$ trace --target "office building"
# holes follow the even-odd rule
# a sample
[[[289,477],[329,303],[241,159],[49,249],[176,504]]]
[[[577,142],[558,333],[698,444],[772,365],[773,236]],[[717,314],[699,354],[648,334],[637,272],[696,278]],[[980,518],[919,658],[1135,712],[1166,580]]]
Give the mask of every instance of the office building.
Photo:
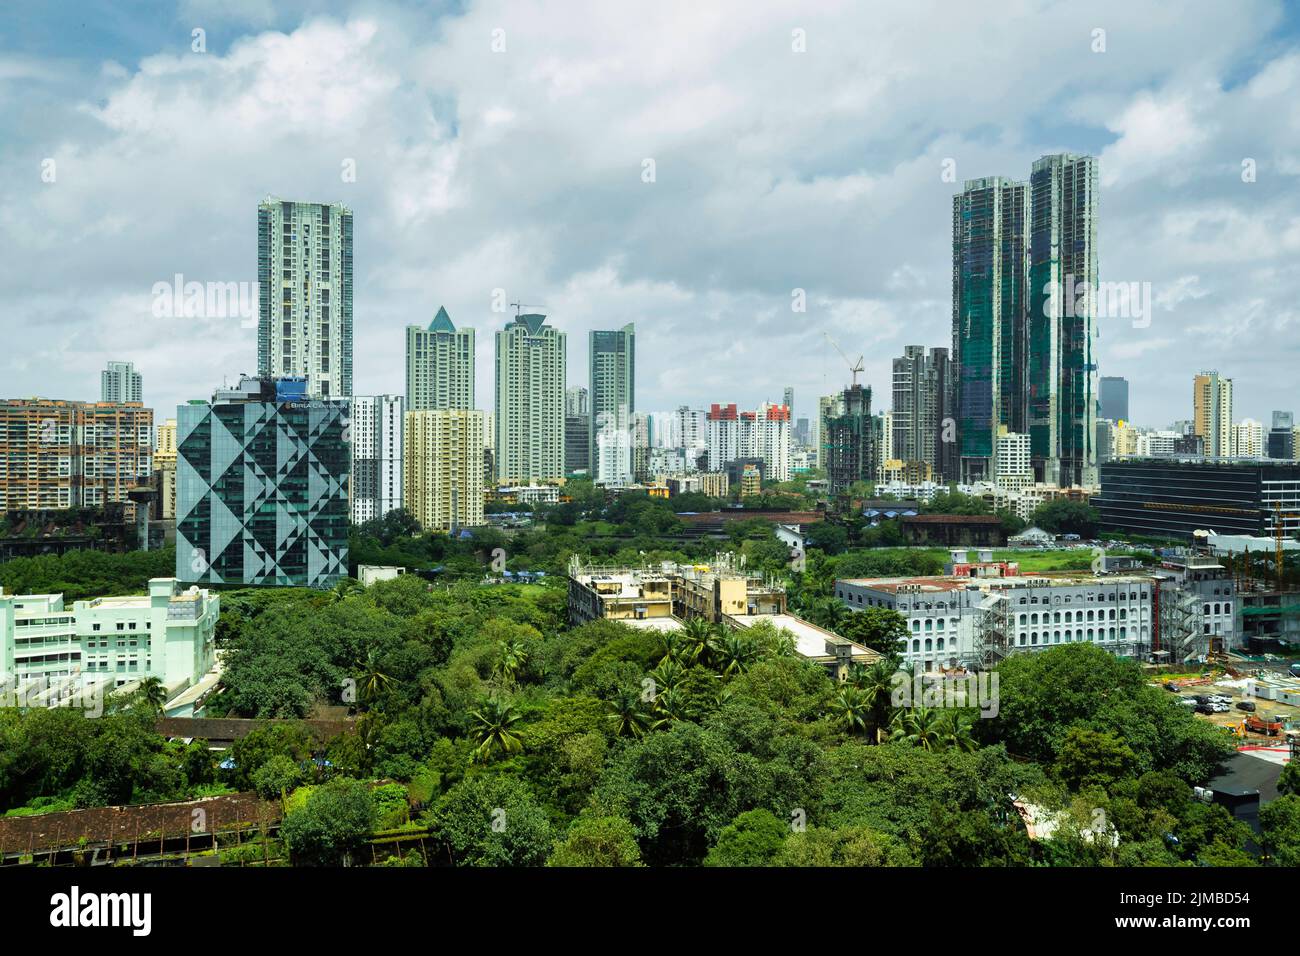
[[[1129,421],[1129,385],[1126,378],[1112,376],[1102,376],[1099,381],[1100,410],[1099,417],[1116,423]]]
[[[47,510],[77,508],[100,508],[113,503],[126,503],[126,511],[135,514],[129,499],[130,489],[151,484],[153,471],[153,411],[138,404],[90,403],[36,398],[0,400],[0,510]]]
[[[566,360],[566,335],[546,323],[546,316],[538,314],[519,314],[496,337],[495,467],[497,481],[509,483],[562,481],[564,476],[564,423]]]
[[[215,665],[215,629],[219,614],[219,595],[194,586],[184,590],[174,578],[158,578],[148,581],[148,594],[81,600],[66,607],[62,594],[13,595],[0,588],[0,669],[8,692],[20,694],[29,706],[57,703],[62,689],[81,691],[94,685],[105,691],[151,677],[160,679],[171,695],[197,682]]]
[[[1206,457],[1228,457],[1232,455],[1233,380],[1221,377],[1217,371],[1203,371],[1194,377],[1193,414],[1193,433],[1202,439]]]
[[[211,402],[193,401],[177,409],[177,579],[194,583],[329,587],[348,574],[348,471],[351,453],[345,436],[350,408],[347,399],[309,399],[309,380],[300,377],[280,380],[243,377],[237,387],[217,390]]]
[[[1272,459],[1281,460],[1292,460],[1296,458],[1296,448],[1294,438],[1296,431],[1292,412],[1283,411],[1273,411],[1272,416],[1272,426],[1267,438],[1267,456]]]
[[[353,328],[353,215],[344,205],[284,201],[269,197],[258,206],[258,266],[259,290],[258,360],[259,378],[305,377],[307,398],[331,399],[352,396]]]
[[[350,510],[352,523],[359,525],[371,520],[383,518],[386,514],[403,506],[403,476],[404,398],[398,395],[354,396],[348,425],[351,442]]]
[[[1030,178],[1029,271],[1029,299],[1026,347],[1028,365],[1026,422],[1037,479],[1064,487],[1097,484],[1096,440],[1097,388],[1096,324],[1098,276],[1097,223],[1098,168],[1094,156],[1055,153],[1034,162]]]
[[[630,431],[635,405],[635,333],[634,324],[630,323],[618,330],[592,330],[589,335],[590,442],[593,458],[593,477],[599,483],[616,485],[628,483],[632,474],[632,438]]]
[[[958,419],[958,467],[961,481],[970,482],[991,477],[994,439],[1002,425],[1015,432],[1025,432],[1026,370],[1029,192],[1027,185],[997,176],[967,181],[962,192],[953,198],[952,277],[953,358],[958,369],[955,390]]]
[[[1099,510],[1102,528],[1167,539],[1191,539],[1195,530],[1208,530],[1219,534],[1272,535],[1278,509],[1285,513],[1300,512],[1300,463],[1177,458],[1173,459],[1133,459],[1109,462],[1101,468],[1101,492],[1090,502]],[[1300,517],[1282,517],[1283,531],[1288,538],[1300,530]]]
[[[412,325],[406,328],[406,411],[415,411],[427,409],[471,409],[475,407],[475,334],[472,328],[456,329],[444,307],[440,307],[427,329]]]
[[[564,468],[566,476],[582,473],[589,474],[591,467],[590,433],[591,429],[589,396],[587,388],[579,386],[567,389],[565,401],[565,455]]]
[[[101,402],[113,404],[142,403],[142,376],[135,370],[132,362],[110,361],[101,375]]]
[[[407,413],[405,421],[404,491],[406,507],[426,531],[447,532],[484,525],[484,479],[482,454],[484,443],[485,419],[482,411],[457,409],[431,409]]]

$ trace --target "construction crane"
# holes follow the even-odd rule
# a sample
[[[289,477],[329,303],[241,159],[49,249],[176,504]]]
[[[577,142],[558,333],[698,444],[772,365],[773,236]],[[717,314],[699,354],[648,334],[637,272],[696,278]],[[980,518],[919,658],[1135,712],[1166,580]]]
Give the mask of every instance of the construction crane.
[[[1275,502],[1273,507],[1274,519],[1275,557],[1275,570],[1277,577],[1277,584],[1279,592],[1283,589],[1284,551],[1284,544],[1286,537],[1284,526],[1284,520],[1288,518],[1300,518],[1300,513],[1292,512],[1282,512],[1280,503]]]
[[[850,360],[848,356],[829,334],[824,331],[825,338],[837,351],[849,366],[852,376],[852,386],[857,387],[857,375],[864,370],[863,362],[864,356],[859,356],[856,363]]]
[[[518,302],[509,303],[509,305],[516,308],[516,313],[517,315],[521,314],[523,308],[546,308],[542,305],[526,304]]]

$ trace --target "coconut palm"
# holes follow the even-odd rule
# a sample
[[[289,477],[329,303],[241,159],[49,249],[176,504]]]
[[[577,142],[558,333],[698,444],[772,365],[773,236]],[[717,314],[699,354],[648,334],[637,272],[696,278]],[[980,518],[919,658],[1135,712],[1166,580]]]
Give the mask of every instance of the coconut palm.
[[[142,681],[138,692],[140,700],[150,711],[156,714],[162,712],[168,699],[167,691],[161,680],[156,677],[147,677]]]
[[[716,663],[719,670],[724,676],[746,673],[759,656],[758,648],[752,639],[733,633],[722,638],[716,653]]]
[[[925,750],[936,750],[942,747],[941,735],[939,725],[939,713],[934,709],[923,706],[915,706],[897,711],[893,721],[891,738]]]
[[[717,632],[713,625],[700,618],[690,618],[681,630],[686,653],[686,663],[697,663],[707,666],[711,661],[716,648]]]
[[[655,697],[654,706],[656,718],[652,726],[656,729],[665,729],[671,726],[674,722],[688,718],[687,708],[688,704],[685,693],[679,687],[673,687],[659,692]]]
[[[330,603],[336,603],[354,594],[363,593],[366,589],[358,580],[348,577],[340,578],[330,592]]]
[[[962,752],[973,752],[978,746],[973,733],[974,719],[969,712],[958,709],[948,709],[943,712],[937,723],[941,746],[945,749],[955,749]]]
[[[373,648],[368,651],[365,661],[360,663],[358,684],[361,698],[365,701],[370,702],[383,694],[391,686],[392,678],[385,673],[379,662],[377,651]]]
[[[489,759],[494,751],[498,750],[507,755],[521,752],[523,748],[521,740],[512,728],[522,718],[510,703],[493,696],[486,699],[480,707],[471,714],[477,725],[476,730],[479,742],[474,754],[477,759],[484,761]]]
[[[639,692],[629,688],[619,688],[610,702],[611,711],[606,719],[613,728],[616,736],[628,736],[636,738],[643,736],[650,724],[651,718],[644,708]]]
[[[654,669],[649,672],[648,676],[654,683],[655,692],[656,696],[668,690],[676,688],[686,676],[686,668],[679,662],[672,660],[664,660]]]
[[[884,657],[861,669],[858,686],[869,701],[871,714],[870,721],[873,732],[871,737],[878,742],[882,731],[889,725],[892,709],[892,695],[895,684],[896,665],[890,660]]]
[[[681,631],[666,631],[663,636],[663,640],[665,647],[665,653],[660,661],[672,661],[680,663],[685,663],[689,661],[691,649]]]
[[[810,610],[813,622],[826,629],[833,631],[842,623],[846,614],[850,613],[840,601],[833,597],[821,597],[814,602]]]
[[[851,735],[865,733],[870,715],[870,705],[862,691],[851,686],[842,686],[837,692],[831,706],[831,715],[834,722],[842,731]]]
[[[494,666],[494,670],[504,685],[511,686],[515,684],[519,672],[528,659],[527,649],[522,640],[517,637],[510,637],[502,642],[500,653]]]

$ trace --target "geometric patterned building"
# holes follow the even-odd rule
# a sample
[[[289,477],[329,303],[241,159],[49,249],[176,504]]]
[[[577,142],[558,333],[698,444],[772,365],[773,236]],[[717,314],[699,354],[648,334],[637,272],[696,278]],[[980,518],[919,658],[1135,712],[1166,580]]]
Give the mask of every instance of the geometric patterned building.
[[[347,441],[349,403],[345,400],[306,400],[269,379],[243,378],[238,388],[219,391],[210,402],[193,402],[177,409],[177,576],[181,581],[208,584],[228,583],[254,585],[330,587],[347,574],[349,447]]]

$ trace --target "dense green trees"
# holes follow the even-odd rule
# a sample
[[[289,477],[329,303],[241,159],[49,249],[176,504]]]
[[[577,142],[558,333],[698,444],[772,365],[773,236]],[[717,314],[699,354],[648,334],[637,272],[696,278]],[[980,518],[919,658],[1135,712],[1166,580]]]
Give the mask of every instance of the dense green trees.
[[[103,596],[145,593],[150,578],[175,576],[175,548],[170,547],[154,551],[137,551],[120,554],[84,550],[68,552],[62,555],[46,555],[30,558],[16,558],[0,563],[0,585],[10,594],[62,593],[66,603]]]
[[[282,822],[281,835],[292,854],[296,866],[325,866],[348,865],[376,827],[377,807],[370,785],[362,781],[340,778],[312,789],[301,807],[291,809]]]

